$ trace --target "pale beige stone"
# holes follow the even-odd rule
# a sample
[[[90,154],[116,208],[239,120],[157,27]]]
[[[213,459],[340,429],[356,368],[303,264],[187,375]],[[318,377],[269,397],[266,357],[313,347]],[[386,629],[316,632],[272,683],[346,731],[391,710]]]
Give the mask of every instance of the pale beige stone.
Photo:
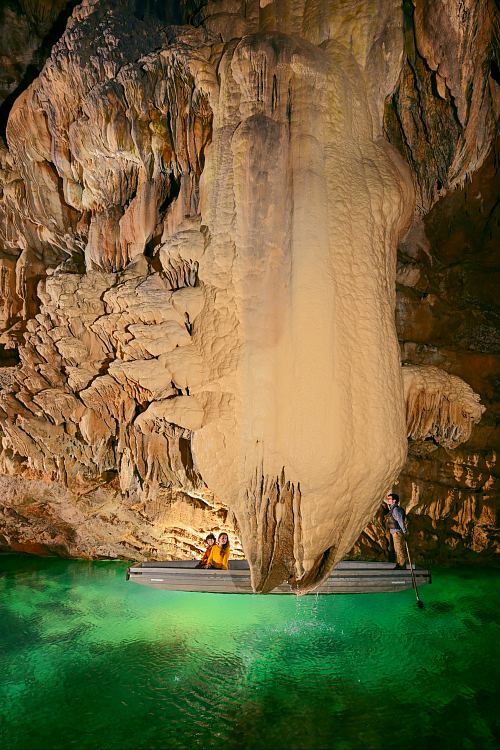
[[[473,426],[479,422],[486,408],[480,404],[480,396],[474,392],[470,386],[457,376],[451,375],[436,367],[430,366],[404,366],[403,371],[403,379],[405,395],[408,437],[414,440],[424,440],[431,437],[439,444],[451,450],[469,439]]]

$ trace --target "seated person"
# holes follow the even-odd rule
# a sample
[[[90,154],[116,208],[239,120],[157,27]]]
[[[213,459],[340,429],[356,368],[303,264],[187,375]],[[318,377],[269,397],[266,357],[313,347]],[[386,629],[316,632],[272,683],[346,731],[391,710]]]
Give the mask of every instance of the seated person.
[[[199,563],[194,567],[199,568],[206,568],[211,550],[214,545],[216,540],[214,534],[211,533],[205,538],[206,548],[202,557]]]
[[[230,549],[229,539],[227,533],[223,532],[219,534],[217,543],[212,546],[208,559],[206,568],[212,568],[226,570],[228,569],[228,565]]]

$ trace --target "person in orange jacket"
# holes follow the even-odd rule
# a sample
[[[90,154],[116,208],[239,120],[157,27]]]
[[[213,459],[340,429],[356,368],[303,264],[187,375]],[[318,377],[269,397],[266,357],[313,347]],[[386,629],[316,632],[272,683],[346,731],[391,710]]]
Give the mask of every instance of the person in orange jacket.
[[[212,568],[226,570],[228,569],[228,565],[230,550],[230,545],[227,533],[223,532],[218,535],[217,543],[212,546],[208,559],[207,568]]]
[[[206,568],[208,563],[209,556],[212,549],[215,544],[216,539],[213,533],[209,533],[205,539],[206,548],[202,557],[200,561],[196,566],[196,568]]]

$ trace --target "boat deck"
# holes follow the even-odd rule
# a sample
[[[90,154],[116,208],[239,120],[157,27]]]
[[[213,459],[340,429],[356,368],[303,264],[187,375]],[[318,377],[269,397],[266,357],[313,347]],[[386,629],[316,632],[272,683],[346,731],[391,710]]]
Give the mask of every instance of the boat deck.
[[[156,589],[192,592],[241,594],[253,594],[249,567],[246,560],[230,560],[228,571],[209,569],[196,569],[197,560],[191,561],[143,562],[130,567],[127,572],[127,580]],[[395,563],[344,561],[337,564],[328,578],[312,594],[388,593],[412,588],[411,568],[395,569]],[[414,566],[415,579],[418,587],[432,582],[430,571]],[[288,583],[283,583],[269,593],[276,594],[292,594],[296,593]]]

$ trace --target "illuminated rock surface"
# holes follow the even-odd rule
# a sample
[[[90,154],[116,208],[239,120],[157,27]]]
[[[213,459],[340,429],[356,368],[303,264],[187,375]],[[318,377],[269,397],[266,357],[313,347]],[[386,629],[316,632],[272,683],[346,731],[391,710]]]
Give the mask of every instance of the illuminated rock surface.
[[[494,129],[494,83],[485,67],[491,39],[488,5],[468,3],[469,25],[443,40],[435,29],[445,23],[417,6],[414,19],[395,2],[342,2],[329,9],[312,3],[184,3],[181,18],[138,13],[135,4],[89,1],[77,7],[38,78],[12,104],[1,159],[1,317],[6,366],[1,371],[3,547],[88,556],[173,556],[195,552],[206,529],[237,529],[258,590],[266,591],[292,576],[303,591],[316,584],[353,545],[404,466],[408,434],[434,449],[434,438],[448,451],[467,438],[482,413],[472,390],[470,418],[464,419],[446,384],[435,419],[425,420],[415,410],[428,403],[423,375],[406,425],[401,359],[395,326],[397,242],[413,222],[415,184],[418,209],[405,248],[415,248],[424,233],[421,216],[445,191],[461,184],[486,158]],[[400,267],[398,277],[409,291],[425,283],[419,256]],[[427,98],[416,105],[421,121],[410,128],[412,90],[418,80],[428,83]],[[441,365],[412,355],[411,337],[402,344],[405,363]],[[447,156],[430,163],[421,142],[425,130],[428,148]],[[479,41],[474,31],[478,17],[484,32]],[[439,382],[450,384],[443,364]],[[458,79],[449,67],[462,62]],[[459,11],[449,6],[453,23]]]

